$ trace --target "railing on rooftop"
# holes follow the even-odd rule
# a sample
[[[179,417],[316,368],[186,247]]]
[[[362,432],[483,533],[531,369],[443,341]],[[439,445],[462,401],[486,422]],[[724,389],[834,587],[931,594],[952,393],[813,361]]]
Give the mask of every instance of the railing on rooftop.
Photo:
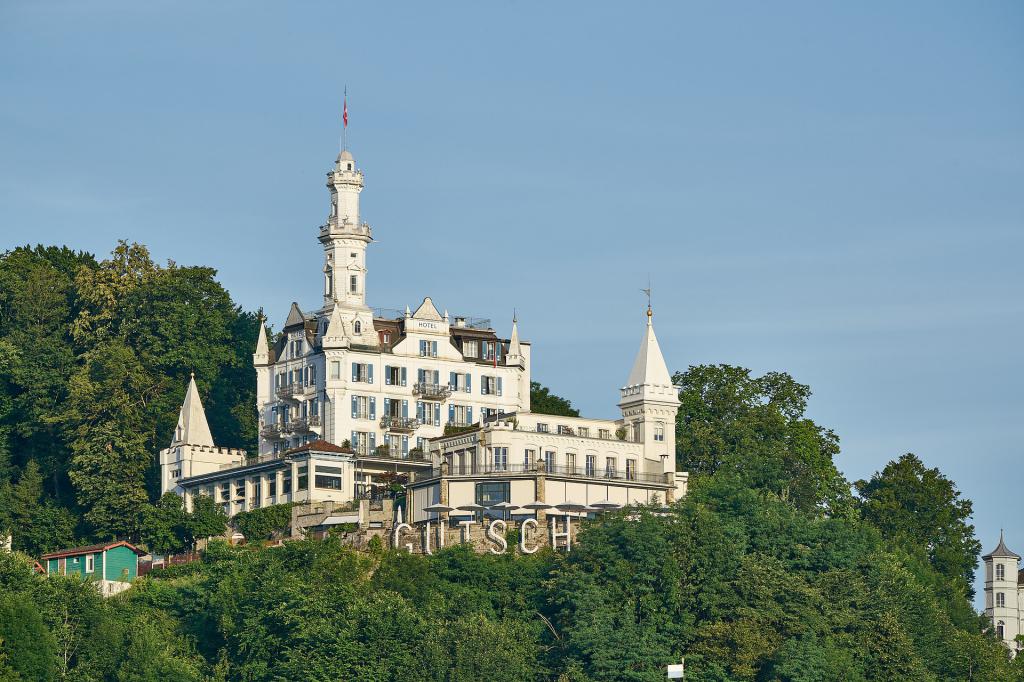
[[[663,473],[644,473],[614,469],[610,471],[598,469],[588,471],[586,467],[548,466],[517,463],[508,464],[503,466],[491,464],[484,465],[467,462],[461,466],[454,464],[449,466],[447,477],[496,476],[515,474],[521,475],[528,474],[591,480],[616,481],[668,484],[668,477]],[[421,479],[441,477],[441,467],[432,467],[429,476],[425,472],[417,478]]]

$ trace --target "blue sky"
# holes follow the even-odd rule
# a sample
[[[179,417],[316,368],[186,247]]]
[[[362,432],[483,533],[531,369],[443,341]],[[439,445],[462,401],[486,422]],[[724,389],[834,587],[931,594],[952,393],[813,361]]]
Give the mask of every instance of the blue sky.
[[[908,450],[945,471],[974,502],[979,536],[989,550],[1003,525],[1010,547],[1024,548],[1024,398],[1021,391],[1024,339],[1024,5],[1017,1],[976,3],[334,3],[7,2],[0,7],[0,219],[4,247],[42,240],[106,254],[119,237],[146,243],[159,260],[212,265],[241,306],[264,306],[278,327],[293,299],[308,308],[319,304],[321,253],[314,231],[328,213],[324,176],[338,150],[342,88],[349,85],[351,148],[367,177],[362,207],[378,238],[369,255],[370,304],[401,309],[428,294],[449,311],[489,317],[506,333],[515,306],[523,336],[534,343],[534,376],[593,416],[609,416],[641,338],[645,282],[653,280],[657,330],[671,369],[718,362],[789,372],[815,390],[810,414],[842,437],[841,467],[850,479],[865,477]]]

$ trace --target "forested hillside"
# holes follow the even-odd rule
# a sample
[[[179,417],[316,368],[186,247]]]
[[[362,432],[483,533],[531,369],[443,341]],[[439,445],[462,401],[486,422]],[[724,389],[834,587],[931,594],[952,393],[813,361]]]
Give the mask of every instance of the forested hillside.
[[[943,474],[909,453],[889,463],[869,480],[850,482],[835,467],[839,436],[805,416],[810,389],[782,371],[758,377],[737,366],[696,366],[675,374],[682,402],[676,427],[680,467],[692,473],[690,495],[666,511],[656,508],[609,512],[587,523],[571,553],[479,555],[456,545],[427,558],[382,549],[359,555],[331,540],[288,543],[280,548],[232,548],[214,542],[201,562],[154,573],[108,601],[74,578],[33,576],[29,555],[95,539],[122,537],[159,543],[179,512],[156,500],[156,452],[168,442],[190,371],[195,371],[217,443],[251,448],[255,437],[253,350],[258,318],[235,305],[210,268],[154,264],[143,246],[121,243],[105,261],[63,248],[18,248],[0,257],[0,530],[12,532],[16,554],[0,553],[0,682],[73,678],[83,680],[662,680],[665,666],[685,655],[690,680],[1024,680],[1024,658],[1012,663],[969,603],[979,545],[970,524],[971,504]],[[535,383],[531,395],[536,410],[574,414],[571,403]]]

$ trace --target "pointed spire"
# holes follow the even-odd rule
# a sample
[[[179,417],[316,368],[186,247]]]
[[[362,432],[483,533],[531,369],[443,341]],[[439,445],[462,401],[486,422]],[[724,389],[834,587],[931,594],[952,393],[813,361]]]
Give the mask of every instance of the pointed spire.
[[[993,551],[983,556],[982,559],[987,559],[996,557],[1003,558],[1013,558],[1019,560],[1022,558],[1005,545],[1003,531],[1001,528],[999,543]]]
[[[342,318],[342,311],[341,307],[336,305],[332,310],[330,318],[322,340],[323,346],[329,348],[346,346],[349,340],[344,321]]]
[[[214,443],[195,380],[194,373],[192,373],[184,401],[180,410],[179,417],[171,445],[187,444],[213,447]]]
[[[305,317],[303,313],[296,302],[293,302],[290,309],[284,325],[285,329],[296,326],[301,326],[305,324]]]
[[[411,313],[410,308],[407,304],[405,311],[405,316],[406,318],[410,318],[412,314]]]
[[[269,364],[269,347],[262,313],[258,318],[258,333],[257,344],[253,359],[254,365],[264,365]]]
[[[509,349],[507,356],[516,358],[521,357],[521,347],[518,334],[516,313],[514,312],[511,336],[510,340]]]
[[[643,339],[628,379],[626,386],[650,385],[668,387],[672,386],[672,380],[655,334],[652,321],[653,313],[649,306],[647,312],[647,322]]]

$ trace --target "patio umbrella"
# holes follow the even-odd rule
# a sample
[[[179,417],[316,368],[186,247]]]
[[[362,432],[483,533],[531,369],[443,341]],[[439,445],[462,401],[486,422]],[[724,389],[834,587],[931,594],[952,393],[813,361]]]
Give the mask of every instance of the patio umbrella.
[[[534,501],[521,506],[523,509],[538,510],[544,510],[553,508],[553,505],[537,500]]]
[[[621,509],[622,505],[611,501],[608,499],[596,502],[590,504],[590,506],[596,509],[603,510]]]
[[[586,510],[586,505],[581,504],[571,501],[567,501],[556,505],[556,508],[562,511],[567,512],[581,512]]]
[[[511,510],[520,508],[518,506],[506,501],[502,501],[491,505],[488,507],[493,510],[502,510],[502,520],[506,519],[506,512],[510,512]]]
[[[457,509],[459,510],[472,512],[475,519],[477,512],[483,512],[487,508],[483,506],[475,503],[468,503],[470,504],[460,505]]]
[[[424,512],[436,513],[438,514],[451,512],[455,509],[448,505],[440,503],[436,503],[431,505],[424,508]]]

